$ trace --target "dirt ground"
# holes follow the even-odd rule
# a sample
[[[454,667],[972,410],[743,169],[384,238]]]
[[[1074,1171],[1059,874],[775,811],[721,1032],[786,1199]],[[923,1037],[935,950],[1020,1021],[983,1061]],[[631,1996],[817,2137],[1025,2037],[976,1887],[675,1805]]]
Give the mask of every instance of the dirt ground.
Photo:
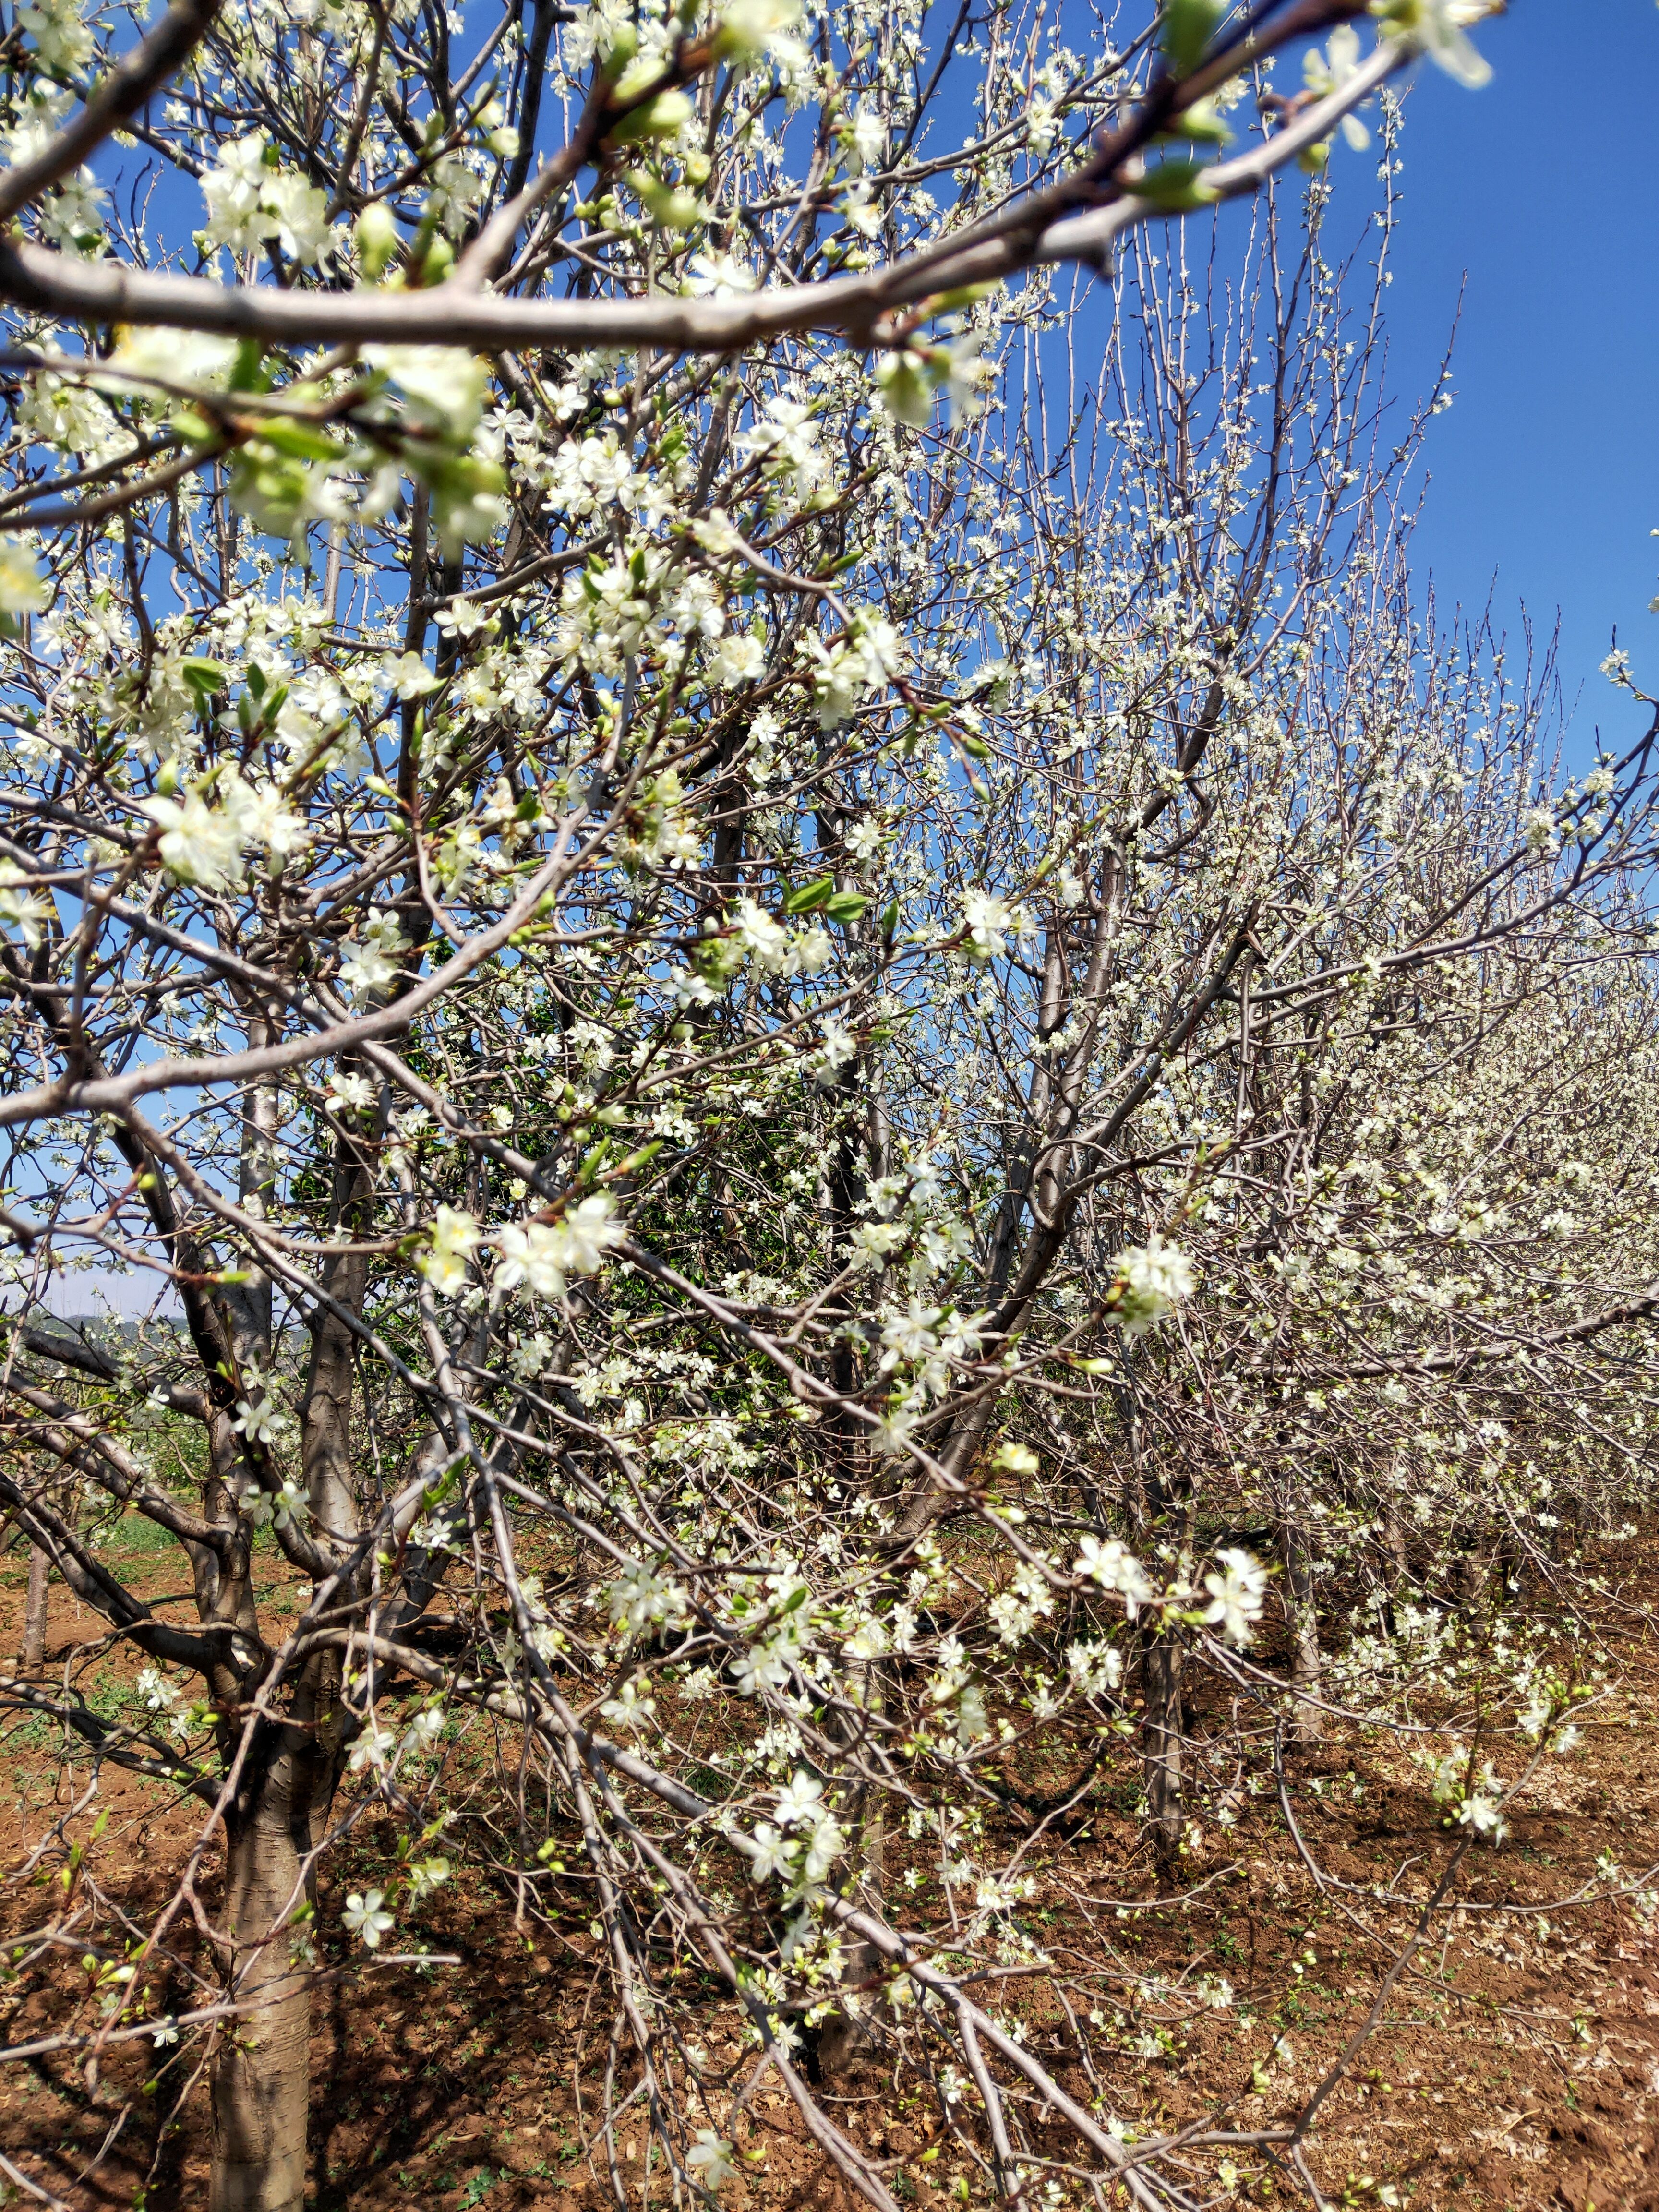
[[[1330,2204],[1659,2212],[1659,1937],[1624,1903],[1568,1904],[1607,1853],[1633,1874],[1659,1859],[1659,1650],[1630,1615],[1608,1647],[1619,1681],[1500,1846],[1471,1850],[1456,1892],[1462,1904],[1392,1991],[1382,2021],[1322,2110],[1308,2163]],[[1114,1921],[1114,1941],[1149,1974],[1203,1962],[1228,1978],[1235,2002],[1161,2036],[1132,2016],[1119,2033],[1104,2106],[1143,2138],[1206,2120],[1248,2132],[1299,2110],[1370,2008],[1414,1913],[1380,1911],[1371,1893],[1407,1864],[1401,1893],[1420,1899],[1449,1847],[1425,1787],[1387,1743],[1332,1740],[1297,1756],[1299,1819],[1310,1852],[1343,1889],[1316,1889],[1269,1792],[1246,1798],[1192,1869],[1208,1887],[1176,1910],[1159,1906],[1130,1817],[1113,1814],[1109,1790],[1083,1836],[1048,1846],[1028,1910],[1056,1957],[1084,1933],[1066,1922],[1060,1879],[1130,1904]],[[581,2142],[606,2038],[585,1901],[573,1893],[554,1928],[515,1923],[509,1888],[465,1869],[425,1907],[421,1933],[459,1970],[382,1967],[333,1980],[316,2000],[312,2151],[314,2212],[596,2212],[609,2199],[586,2164]],[[112,2055],[93,2082],[79,2059],[47,2054],[0,2069],[0,2148],[74,2212],[205,2204],[206,2094],[147,2041]],[[958,2166],[932,2101],[888,2078],[855,2077],[837,2117],[885,2159],[894,2194],[926,2212],[956,2203]],[[110,1815],[96,1859],[100,1879],[142,1924],[143,1903],[166,1895],[195,1824],[140,1784],[110,1774],[100,1801]],[[781,2096],[757,2099],[741,2175],[723,2194],[737,2212],[809,2206],[851,2212]],[[11,1876],[72,1800],[39,1723],[0,1751],[0,1867]],[[1209,2204],[1290,2203],[1294,2193],[1261,2156],[1193,2152],[1194,2195]],[[384,1839],[360,1832],[335,1858],[323,1887],[319,1928],[335,1930],[343,1895],[384,1862]],[[0,1983],[0,2041],[13,2049],[52,2024],[42,1996]],[[40,1924],[46,1909],[37,1873],[0,1890],[0,1937]],[[0,1561],[0,1651],[16,1651],[26,1568],[15,1552]],[[48,1649],[87,1639],[94,1623],[57,1591]],[[1048,2033],[1042,1987],[1024,1984],[1015,1999],[1039,2052]],[[623,2135],[623,2173],[639,2177],[641,2145]]]

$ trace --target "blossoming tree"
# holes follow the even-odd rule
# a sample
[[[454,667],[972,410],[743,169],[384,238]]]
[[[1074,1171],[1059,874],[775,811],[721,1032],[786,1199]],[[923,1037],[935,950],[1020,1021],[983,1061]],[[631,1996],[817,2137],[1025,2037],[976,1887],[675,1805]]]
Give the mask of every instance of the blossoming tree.
[[[70,1939],[97,1970],[54,2049],[167,2038],[211,2065],[219,2211],[300,2204],[319,1891],[348,1807],[378,1794],[416,1839],[343,1913],[360,1956],[394,1958],[453,1860],[446,1799],[458,1746],[492,1728],[520,1911],[583,1886],[654,2148],[678,2191],[720,2189],[743,2084],[689,2036],[672,1966],[696,1959],[831,2163],[875,2206],[890,2190],[816,2084],[890,2046],[933,2081],[969,2171],[1007,2197],[1112,2182],[1146,2205],[1182,2197],[974,1987],[986,1959],[1040,1960],[983,1822],[1012,1804],[1046,1833],[1136,1726],[1160,1870],[1177,1882],[1191,1792],[1190,1670],[1247,1684],[1275,1731],[1336,1696],[1314,1627],[1313,1566],[1401,1493],[1373,1413],[1477,1365],[1490,1391],[1640,1326],[1648,1303],[1596,1250],[1601,1216],[1553,1206],[1571,1281],[1462,1265],[1503,1224],[1496,1164],[1450,1170],[1447,1053],[1504,1105],[1575,1021],[1650,1050],[1635,889],[1652,858],[1646,744],[1571,785],[1539,774],[1539,709],[1474,655],[1434,664],[1404,609],[1398,499],[1413,447],[1380,440],[1370,315],[1349,325],[1317,179],[1291,230],[1274,182],[1395,118],[1389,79],[1425,52],[1471,84],[1483,74],[1458,0],[1169,2],[1124,43],[1076,51],[1018,8],[671,10],[533,0],[483,25],[430,5],[175,5],[134,44],[63,0],[36,0],[15,26],[0,283],[9,313],[3,837],[10,1285],[2,1499],[41,1555],[143,1665],[126,1721],[34,1680],[5,1693],[201,1813],[173,1900],[137,1937],[99,1923],[70,1871],[62,1916],[14,1945],[13,1972],[42,1976]],[[50,1273],[92,1258],[154,1283],[160,1322],[125,1350],[42,1323]],[[1123,302],[1096,378],[1065,382],[1058,268],[1117,266]],[[140,1515],[181,1547],[192,1595],[183,1616],[130,1588],[94,1540],[109,1513]],[[1170,228],[1228,198],[1252,199],[1233,296],[1158,266]],[[1241,1513],[1280,1547],[1298,1637],[1293,1681],[1249,1660],[1273,1561]],[[1082,2062],[1106,2057],[1107,1949],[1058,1990]],[[942,1902],[890,1909],[896,1854],[927,1846]],[[306,1593],[297,1618],[261,1610],[255,1565],[275,1549]],[[1631,1135],[1582,1108],[1592,1182]],[[592,2148],[623,2203],[612,2102]],[[195,1996],[158,2018],[162,1966]],[[1564,1717],[1540,1675],[1534,1735]],[[1518,1494],[1492,1476],[1482,1529]],[[165,1436],[193,1486],[155,1471]],[[1447,1802],[1498,1803],[1453,1774]]]

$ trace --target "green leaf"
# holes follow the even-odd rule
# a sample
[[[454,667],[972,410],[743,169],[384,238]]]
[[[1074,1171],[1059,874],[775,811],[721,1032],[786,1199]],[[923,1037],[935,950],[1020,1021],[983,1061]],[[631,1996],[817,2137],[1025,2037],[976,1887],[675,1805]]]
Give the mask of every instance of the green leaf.
[[[371,283],[378,281],[397,252],[400,242],[396,221],[391,210],[381,202],[373,202],[364,208],[356,222],[354,234],[363,274]]]
[[[1173,160],[1162,162],[1129,186],[1135,194],[1169,213],[1193,211],[1212,204],[1217,196],[1206,167],[1194,161]]]
[[[827,898],[823,902],[823,909],[827,918],[839,923],[847,923],[858,920],[872,902],[867,895],[853,892],[839,892]]]
[[[272,418],[261,425],[259,441],[287,458],[310,462],[339,462],[344,459],[344,450],[338,442],[316,428],[301,422]]]
[[[1171,125],[1169,137],[1221,148],[1231,143],[1233,133],[1216,111],[1212,100],[1198,101],[1184,111]]]
[[[663,1148],[665,1139],[656,1139],[630,1152],[619,1164],[614,1173],[618,1176],[640,1174]]]
[[[816,910],[824,906],[835,893],[834,876],[826,875],[787,892],[782,902],[782,911],[787,917]]]
[[[1160,44],[1170,72],[1176,78],[1186,77],[1197,67],[1226,10],[1225,0],[1165,0]]]
[[[642,171],[629,172],[627,181],[654,220],[666,228],[688,230],[706,216],[707,210],[695,193],[675,188]]]
[[[222,665],[210,659],[197,658],[187,658],[180,663],[179,673],[202,704],[225,689],[228,673]]]
[[[262,392],[270,389],[270,378],[263,368],[263,348],[258,339],[245,338],[239,345],[228,380],[228,388],[234,392]]]
[[[584,1186],[591,1185],[604,1167],[606,1159],[613,1148],[614,1139],[607,1134],[586,1152],[578,1166],[576,1180]]]
[[[896,935],[899,920],[899,901],[895,897],[884,911],[880,919],[881,933],[885,942],[890,945]]]
[[[433,1510],[457,1490],[462,1469],[465,1464],[465,1460],[458,1460],[451,1464],[434,1484],[429,1485],[423,1490],[422,1496],[422,1509],[426,1511]]]
[[[626,143],[646,138],[666,138],[675,137],[694,112],[691,103],[684,93],[675,90],[664,91],[623,116],[610,127],[607,136],[612,143]]]
[[[1003,280],[998,279],[991,282],[966,284],[932,296],[927,303],[928,313],[933,316],[967,308],[1003,289]]]
[[[602,76],[613,80],[618,78],[635,58],[638,50],[638,31],[632,23],[623,23],[617,27],[612,44],[602,59],[600,66]]]

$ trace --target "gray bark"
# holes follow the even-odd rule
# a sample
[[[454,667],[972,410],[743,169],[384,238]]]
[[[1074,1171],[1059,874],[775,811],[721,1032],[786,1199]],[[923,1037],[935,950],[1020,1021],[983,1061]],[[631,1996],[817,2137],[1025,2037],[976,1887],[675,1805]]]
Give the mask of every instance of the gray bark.
[[[841,2081],[874,2045],[873,2017],[881,2002],[885,1978],[883,1955],[869,1943],[853,1945],[846,1964],[847,1996],[820,2029],[817,2059],[825,2078]],[[861,1790],[862,1813],[856,1853],[858,1870],[856,1896],[861,1908],[877,1916],[884,1913],[886,1828],[884,1797],[866,1784]]]
[[[1161,1883],[1170,1884],[1177,1869],[1184,1815],[1182,1683],[1184,1651],[1172,1632],[1148,1626],[1143,1638],[1142,1674],[1145,1710],[1143,1726],[1143,1765],[1155,1861]]]
[[[21,1664],[24,1672],[36,1671],[44,1666],[50,1567],[46,1553],[37,1545],[31,1546]]]
[[[287,1923],[303,1895],[306,1860],[325,1822],[336,1770],[330,1756],[291,1730],[254,1749],[258,1765],[227,1821],[226,1933],[230,1945],[229,1986],[242,2010],[221,2042],[213,2078],[214,2140],[209,2212],[302,2212],[306,2182],[310,2021],[308,1969],[295,1957]]]
[[[1294,1641],[1292,1687],[1308,1696],[1317,1696],[1322,1674],[1322,1661],[1310,1571],[1305,1544],[1293,1530],[1286,1529],[1284,1546],[1286,1576],[1286,1601]],[[1323,1736],[1323,1717],[1317,1705],[1297,1702],[1292,1725],[1292,1740],[1305,1745],[1319,1741]]]

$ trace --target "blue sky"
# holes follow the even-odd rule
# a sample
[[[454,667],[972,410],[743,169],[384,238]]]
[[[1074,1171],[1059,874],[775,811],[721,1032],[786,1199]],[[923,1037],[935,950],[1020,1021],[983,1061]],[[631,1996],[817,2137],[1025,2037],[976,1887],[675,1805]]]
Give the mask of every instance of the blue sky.
[[[1494,67],[1493,82],[1474,94],[1424,66],[1407,105],[1404,221],[1396,242],[1390,316],[1396,388],[1415,392],[1429,381],[1468,278],[1453,368],[1456,404],[1431,426],[1427,456],[1432,480],[1413,564],[1441,599],[1480,605],[1492,588],[1495,614],[1513,630],[1523,605],[1545,632],[1560,614],[1563,689],[1574,714],[1569,753],[1582,757],[1597,721],[1609,738],[1633,730],[1638,713],[1596,673],[1614,627],[1646,689],[1659,692],[1659,617],[1648,611],[1659,580],[1659,445],[1652,415],[1659,362],[1659,292],[1655,283],[1659,174],[1653,158],[1653,108],[1659,94],[1659,7],[1646,0],[1520,0],[1509,16],[1480,26],[1477,40]]]

